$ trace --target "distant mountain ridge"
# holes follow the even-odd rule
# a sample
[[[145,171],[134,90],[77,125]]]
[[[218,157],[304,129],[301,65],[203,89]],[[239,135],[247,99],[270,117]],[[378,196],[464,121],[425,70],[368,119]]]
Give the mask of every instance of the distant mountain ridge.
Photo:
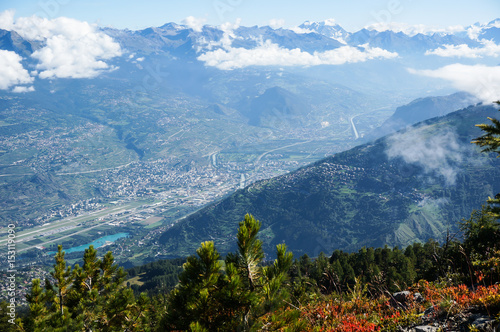
[[[274,87],[268,89],[261,95],[252,100],[247,115],[249,119],[249,124],[259,126],[264,126],[279,127],[285,125],[294,125],[296,126],[301,124],[301,118],[306,115],[308,110],[306,104],[298,96],[287,90],[279,87]]]
[[[239,26],[231,30],[217,26],[204,25],[200,31],[196,31],[187,26],[174,23],[168,23],[160,27],[154,27],[136,31],[103,28],[102,31],[115,38],[130,51],[147,53],[154,51],[147,44],[164,45],[164,50],[176,50],[180,48],[198,53],[224,48],[223,40],[230,31],[232,47],[250,49],[267,40],[284,48],[293,49],[298,48],[308,52],[332,50],[347,45],[356,47],[364,44],[402,53],[421,52],[446,45],[467,45],[471,47],[478,47],[480,39],[492,39],[497,41],[499,36],[498,28],[495,20],[484,26],[476,27],[477,33],[477,38],[472,38],[470,34],[464,32],[472,27],[467,27],[464,31],[454,32],[434,32],[410,34],[405,32],[388,30],[380,31],[364,28],[355,32],[348,32],[339,25],[329,22],[311,22],[307,21],[296,28],[272,28],[268,26],[255,26],[249,27]]]
[[[23,56],[28,56],[33,53],[34,49],[33,50],[33,45],[29,42],[23,39],[17,32],[13,31],[9,31],[0,29],[0,49],[15,52]]]
[[[346,45],[346,39],[351,34],[344,29],[339,25],[327,20],[322,22],[311,22],[307,21],[300,25],[299,28],[304,30],[304,32],[312,31],[320,34],[332,39],[334,39]]]
[[[378,138],[392,133],[405,128],[406,127],[431,118],[445,115],[452,112],[476,103],[477,99],[465,92],[460,92],[447,96],[443,96],[419,98],[406,105],[398,107],[393,115],[366,137],[370,139]]]

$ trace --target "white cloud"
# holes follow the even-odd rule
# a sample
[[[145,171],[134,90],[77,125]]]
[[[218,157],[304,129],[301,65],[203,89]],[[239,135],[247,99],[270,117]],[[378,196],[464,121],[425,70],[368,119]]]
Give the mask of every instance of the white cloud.
[[[22,86],[17,86],[11,91],[14,93],[22,93],[31,92],[35,91],[35,88],[32,86],[28,87]]]
[[[348,46],[344,46],[336,49],[323,52],[314,52],[313,54],[303,51],[298,48],[290,50],[282,47],[268,40],[254,49],[237,48],[229,47],[225,49],[219,49],[205,53],[199,56],[197,60],[204,61],[207,66],[212,66],[224,70],[229,70],[251,66],[303,66],[326,65],[339,65],[347,63],[363,62],[367,60],[381,58],[394,58],[399,55],[380,48],[371,48],[366,45],[360,48]]]
[[[289,30],[291,30],[296,33],[299,34],[305,34],[312,33],[316,33],[316,31],[299,27],[294,27]]]
[[[30,76],[29,72],[24,68],[21,62],[22,58],[14,52],[4,50],[0,50],[0,89],[4,90],[8,89],[12,86],[20,84],[30,84],[33,82],[34,78]]]
[[[419,34],[432,34],[437,33],[446,34],[450,34],[458,32],[465,31],[464,27],[459,25],[446,27],[447,28],[438,28],[421,24],[417,25],[411,25],[406,23],[390,22],[378,22],[373,24],[365,27],[370,30],[375,30],[380,32],[385,31],[402,32],[409,36],[413,36]]]
[[[0,21],[0,28],[8,28],[15,31],[25,39],[43,42],[44,46],[33,53],[32,57],[39,61],[37,68],[40,78],[92,78],[105,71],[116,69],[107,64],[105,61],[122,54],[120,46],[110,37],[102,32],[98,31],[96,27],[85,22],[63,17],[56,18],[51,20],[35,16],[18,18],[14,21],[9,18],[11,13],[3,12]]]
[[[448,185],[455,185],[456,177],[460,169],[457,165],[462,159],[464,149],[458,141],[456,134],[450,131],[431,136],[423,131],[421,127],[410,132],[397,133],[389,137],[386,153],[389,158],[395,158],[400,157],[407,163],[420,165],[427,174],[436,174],[443,177]]]
[[[182,23],[184,25],[193,30],[197,32],[201,32],[204,25],[206,21],[206,19],[200,18],[200,19],[193,16],[189,16],[183,20]]]
[[[329,18],[331,19],[327,19],[324,21],[324,25],[329,26],[335,26],[336,24],[336,20],[333,18]]]
[[[269,26],[274,29],[278,29],[283,27],[285,24],[285,20],[283,19],[271,19],[269,22]]]
[[[0,29],[8,30],[12,30],[12,28],[14,24],[14,16],[15,12],[12,10],[5,10],[7,11],[0,12]]]
[[[473,25],[467,29],[467,34],[470,39],[476,40],[478,39],[480,34],[482,31],[483,27],[481,26]]]
[[[227,32],[231,32],[236,29],[240,27],[241,22],[241,18],[237,18],[234,23],[230,22],[226,22],[220,25],[219,27],[222,31]]]
[[[441,207],[447,205],[451,203],[449,199],[447,198],[441,198],[435,199],[427,197],[426,197],[419,202],[418,201],[418,206],[422,207],[423,206],[432,206]]]
[[[427,55],[437,55],[443,57],[459,57],[476,58],[480,58],[484,56],[494,57],[498,57],[500,54],[500,46],[489,40],[482,40],[483,47],[477,48],[470,48],[467,44],[455,45],[442,45],[445,47],[440,48],[430,51],[430,50],[425,53]]]
[[[223,32],[223,36],[218,45],[223,47],[226,48],[230,47],[232,43],[232,40],[236,39],[237,37],[234,32],[234,30],[238,29],[240,25],[241,21],[241,18],[237,18],[239,19],[236,19],[235,23],[229,22],[227,22],[219,26],[220,30],[224,31]]]
[[[473,40],[479,40],[480,36],[488,29],[493,27],[494,28],[500,28],[500,20],[498,19],[488,23],[477,23],[473,25],[468,27],[466,31],[469,38]]]
[[[410,73],[431,77],[444,79],[451,82],[452,85],[457,89],[468,92],[474,95],[482,101],[486,103],[492,103],[492,102],[500,99],[500,66],[471,65],[453,64],[434,70],[417,70],[409,69]]]
[[[200,52],[205,49],[206,50],[211,50],[215,48],[221,47],[226,48],[230,48],[234,39],[239,38],[235,35],[234,30],[240,26],[241,20],[239,17],[235,22],[236,23],[228,22],[224,23],[217,27],[224,33],[221,39],[217,41],[208,41],[203,37],[199,38],[198,41],[199,44],[196,51]]]
[[[90,78],[98,76],[101,72],[116,69],[100,59],[106,60],[121,54],[119,45],[114,43],[109,36],[102,35],[103,39],[96,44],[92,37],[85,36],[83,40],[70,40],[62,36],[56,36],[52,37],[47,40],[47,46],[40,50],[34,52],[32,56],[40,61],[36,68],[42,71],[38,75],[42,78]]]

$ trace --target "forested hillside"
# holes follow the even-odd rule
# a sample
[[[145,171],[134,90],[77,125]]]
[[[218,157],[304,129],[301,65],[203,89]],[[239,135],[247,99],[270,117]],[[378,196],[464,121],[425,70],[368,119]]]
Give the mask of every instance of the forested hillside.
[[[114,264],[111,252],[99,259],[93,246],[85,251],[83,267],[67,267],[61,246],[55,257],[54,271],[43,287],[41,280],[35,279],[28,298],[29,313],[15,319],[0,321],[1,331],[248,331],[410,331],[412,327],[428,330],[493,331],[498,322],[500,307],[500,232],[495,205],[476,212],[460,225],[464,235],[464,242],[448,239],[442,246],[433,241],[409,246],[404,250],[396,248],[363,248],[352,254],[336,251],[329,258],[322,253],[314,261],[305,255],[296,260],[283,243],[276,247],[276,259],[270,263],[264,261],[264,253],[259,235],[261,223],[248,214],[240,223],[236,238],[237,250],[222,258],[212,241],[204,241],[193,256],[188,257],[179,276],[179,284],[170,292],[160,289],[148,297],[145,293],[135,296],[130,288],[123,286],[125,272]],[[136,269],[135,273],[145,271],[153,275],[162,267],[176,265],[172,264],[156,263]],[[0,306],[0,312],[5,319],[10,309],[4,301]]]
[[[442,241],[448,232],[456,232],[458,221],[468,216],[473,209],[479,209],[486,199],[500,191],[500,161],[492,154],[481,154],[478,148],[469,143],[481,133],[474,125],[498,113],[493,106],[475,106],[423,122],[408,129],[325,159],[286,175],[257,182],[202,210],[181,221],[163,234],[160,240],[172,256],[185,256],[194,250],[201,241],[208,239],[213,240],[223,253],[234,249],[232,231],[236,226],[242,212],[250,212],[262,222],[261,237],[267,252],[272,252],[273,246],[285,242],[295,254],[318,255],[320,251],[331,252],[336,249],[354,251],[363,246],[404,246],[431,238]]]

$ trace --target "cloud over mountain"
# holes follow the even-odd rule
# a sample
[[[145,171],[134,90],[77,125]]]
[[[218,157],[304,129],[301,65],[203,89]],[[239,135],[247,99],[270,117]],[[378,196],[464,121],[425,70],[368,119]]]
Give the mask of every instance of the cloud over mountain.
[[[216,67],[223,70],[229,70],[251,66],[305,66],[328,65],[338,65],[349,63],[362,62],[373,59],[388,59],[398,57],[397,53],[388,51],[380,48],[372,48],[366,45],[360,47],[344,46],[329,51],[309,53],[305,52],[298,48],[292,49],[284,48],[267,40],[256,47],[251,49],[228,47],[204,53],[199,56],[198,60],[205,62],[206,65]]]
[[[390,22],[378,22],[365,27],[369,30],[374,30],[379,32],[388,31],[397,32],[401,32],[409,36],[414,36],[418,34],[432,34],[437,33],[450,34],[465,31],[464,27],[459,25],[446,27],[447,28],[438,28],[422,24],[412,25],[406,23]]]
[[[4,90],[8,89],[12,86],[20,84],[29,84],[33,82],[34,78],[30,76],[27,70],[23,68],[21,56],[17,55],[15,52],[3,50],[0,50],[0,89]]]
[[[102,32],[98,31],[96,27],[87,23],[73,19],[61,17],[50,20],[34,16],[18,18],[14,21],[13,12],[9,11],[0,14],[0,28],[15,31],[25,39],[42,42],[43,47],[35,51],[31,56],[39,61],[36,67],[41,78],[92,78],[105,71],[115,69],[104,61],[121,55],[122,51],[119,44],[110,37]]]
[[[23,93],[36,91],[35,90],[33,86],[28,87],[24,86],[17,86],[13,88],[12,92],[15,93]]]
[[[428,51],[424,54],[429,55],[437,55],[443,57],[456,57],[477,58],[481,58],[485,56],[490,57],[496,57],[500,56],[500,46],[494,42],[489,40],[481,40],[483,47],[471,47],[467,44],[455,45],[444,45],[441,47],[431,51]]]
[[[271,19],[269,22],[269,26],[274,29],[282,28],[285,24],[285,20],[283,19]]]
[[[206,21],[206,20],[201,18],[197,18],[193,16],[189,16],[183,20],[182,23],[184,25],[196,32],[201,32]]]
[[[499,99],[500,93],[500,66],[472,65],[466,65],[457,63],[457,64],[448,65],[435,70],[417,70],[409,69],[410,72],[416,74],[431,77],[440,78],[449,81],[457,89],[468,92],[486,103],[491,103]]]

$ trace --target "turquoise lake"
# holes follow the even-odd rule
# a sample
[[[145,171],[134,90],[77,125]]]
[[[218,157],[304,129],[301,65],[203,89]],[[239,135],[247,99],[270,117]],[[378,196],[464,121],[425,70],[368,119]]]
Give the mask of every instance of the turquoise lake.
[[[93,242],[83,245],[75,247],[69,248],[70,249],[63,248],[63,251],[67,253],[68,254],[74,252],[83,251],[89,247],[91,245],[93,245],[95,249],[96,248],[103,246],[107,241],[114,242],[119,239],[125,237],[126,237],[130,234],[128,233],[119,233],[115,234],[102,237],[93,241]],[[48,253],[50,255],[57,253],[53,251]]]

